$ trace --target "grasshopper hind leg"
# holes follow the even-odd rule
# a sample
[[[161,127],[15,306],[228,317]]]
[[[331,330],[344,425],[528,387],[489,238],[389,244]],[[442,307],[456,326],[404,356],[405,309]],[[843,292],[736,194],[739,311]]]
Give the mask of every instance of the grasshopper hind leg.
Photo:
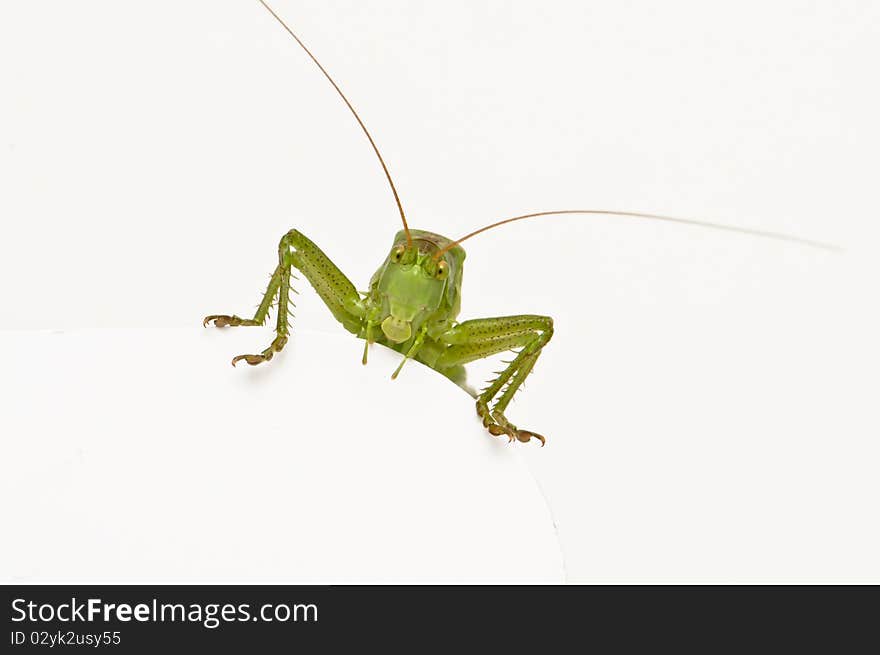
[[[214,314],[206,316],[203,320],[203,326],[206,327],[210,324],[216,327],[259,326],[264,325],[270,309],[278,293],[281,277],[281,265],[279,265],[271,276],[269,284],[260,304],[257,309],[253,317],[249,319],[240,317],[236,315]]]
[[[289,310],[293,305],[289,298],[291,269],[295,268],[302,273],[334,315],[349,332],[360,334],[365,320],[365,309],[361,298],[352,283],[314,243],[294,228],[281,238],[278,248],[278,263],[261,302],[252,319],[241,318],[235,315],[209,315],[203,321],[204,325],[212,324],[217,327],[264,325],[273,302],[277,299],[277,311],[275,337],[271,344],[259,354],[243,354],[232,359],[233,366],[241,360],[253,366],[271,360],[275,354],[281,351],[288,341],[290,333]]]
[[[271,307],[277,297],[278,309],[275,328],[276,336],[268,347],[258,354],[241,354],[232,359],[233,367],[240,361],[244,361],[251,365],[256,365],[272,359],[275,354],[283,349],[289,339],[289,328],[288,315],[290,284],[290,264],[286,257],[286,245],[284,238],[279,249],[279,263],[272,275],[264,296],[252,319],[242,318],[236,315],[210,315],[204,318],[203,327],[212,324],[217,327],[258,326],[264,325]]]
[[[505,410],[515,394],[532,370],[543,348],[554,334],[552,318],[533,315],[512,316],[470,320],[454,326],[441,337],[448,346],[437,362],[440,370],[461,365],[499,353],[519,349],[518,353],[488,386],[478,394],[471,393],[476,399],[476,410],[485,427],[494,436],[506,435],[510,441],[527,442],[534,438],[544,445],[546,441],[545,437],[536,432],[519,428],[506,418]]]

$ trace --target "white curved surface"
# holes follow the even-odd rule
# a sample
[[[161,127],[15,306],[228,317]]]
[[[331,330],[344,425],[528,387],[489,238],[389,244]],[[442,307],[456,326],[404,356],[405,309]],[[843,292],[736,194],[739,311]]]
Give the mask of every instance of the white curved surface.
[[[267,329],[198,330],[93,330],[0,333],[4,362],[3,398],[11,402],[4,413],[0,460],[0,516],[6,536],[0,542],[0,582],[255,582],[274,583],[383,582],[559,582],[563,577],[558,539],[545,502],[515,446],[488,436],[479,425],[469,398],[451,383],[418,363],[408,363],[397,382],[389,379],[399,356],[381,347],[372,348],[370,366],[360,366],[361,340],[299,330],[284,353],[267,366],[231,368],[231,356],[263,347],[271,337]]]

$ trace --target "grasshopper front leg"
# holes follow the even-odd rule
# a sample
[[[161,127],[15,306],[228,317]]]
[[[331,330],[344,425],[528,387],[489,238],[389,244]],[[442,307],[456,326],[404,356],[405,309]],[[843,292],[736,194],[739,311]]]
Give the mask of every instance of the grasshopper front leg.
[[[236,356],[232,361],[233,366],[242,359],[253,366],[269,360],[284,348],[289,338],[290,326],[288,319],[289,308],[292,304],[289,299],[291,267],[298,269],[312,285],[333,314],[347,330],[356,334],[360,331],[365,311],[363,300],[352,283],[312,241],[295,229],[283,235],[278,248],[278,263],[261,302],[252,319],[246,319],[233,315],[208,315],[202,325],[212,323],[217,327],[252,326],[264,324],[270,308],[277,296],[278,304],[275,332],[275,338],[269,346],[259,354],[247,354]]]
[[[477,396],[476,405],[477,412],[489,432],[496,436],[504,434],[511,440],[515,439],[526,443],[533,437],[545,444],[545,438],[538,433],[520,429],[508,421],[504,413],[511,400],[533,368],[543,348],[553,335],[553,320],[548,317],[533,315],[512,316],[469,320],[459,324],[443,333],[439,338],[447,347],[436,362],[437,369],[447,369],[503,352],[519,348],[517,355],[489,386]]]

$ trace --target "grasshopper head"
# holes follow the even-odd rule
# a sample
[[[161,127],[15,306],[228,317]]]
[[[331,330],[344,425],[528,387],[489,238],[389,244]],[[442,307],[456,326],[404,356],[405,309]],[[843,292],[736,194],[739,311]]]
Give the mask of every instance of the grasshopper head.
[[[382,303],[382,331],[392,343],[402,343],[407,341],[426,319],[435,314],[453,299],[451,290],[460,288],[460,275],[463,250],[459,248],[457,253],[455,249],[436,259],[435,254],[449,241],[443,237],[418,230],[411,230],[412,244],[408,247],[404,232],[397,233],[391,252],[379,272],[376,288]]]

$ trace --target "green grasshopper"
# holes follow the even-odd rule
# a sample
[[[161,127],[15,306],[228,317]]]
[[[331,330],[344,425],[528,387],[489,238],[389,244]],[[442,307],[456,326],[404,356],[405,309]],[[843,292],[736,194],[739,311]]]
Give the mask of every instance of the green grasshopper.
[[[552,215],[595,214],[653,219],[733,231],[827,248],[824,244],[781,234],[653,214],[607,210],[560,210],[526,214],[498,221],[454,240],[432,232],[410,229],[398,194],[386,164],[368,130],[340,88],[296,34],[263,0],[259,0],[315,63],[351,111],[369,141],[383,169],[399,211],[403,229],[396,234],[390,251],[370,281],[368,292],[362,294],[318,246],[295,228],[284,235],[278,246],[278,262],[265,293],[252,319],[231,315],[209,315],[202,321],[204,326],[263,326],[277,298],[277,316],[274,341],[260,353],[234,356],[232,366],[242,361],[254,366],[270,360],[285,347],[290,335],[289,312],[291,267],[301,272],[344,328],[365,342],[362,364],[366,364],[370,344],[378,343],[404,354],[391,379],[396,379],[406,361],[413,358],[449,378],[475,398],[477,413],[490,434],[524,442],[536,439],[545,445],[545,436],[519,428],[508,420],[504,413],[553,335],[553,321],[551,317],[527,314],[456,321],[460,310],[464,253],[461,242],[485,231],[513,221]],[[467,385],[464,364],[512,350],[516,355],[486,388],[476,393]]]

